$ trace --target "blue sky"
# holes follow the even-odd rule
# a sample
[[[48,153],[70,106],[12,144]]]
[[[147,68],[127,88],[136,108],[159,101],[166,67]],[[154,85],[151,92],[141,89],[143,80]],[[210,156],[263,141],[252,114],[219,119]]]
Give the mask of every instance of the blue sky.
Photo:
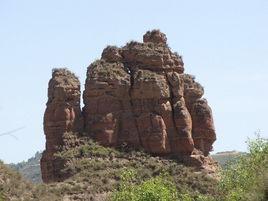
[[[9,136],[1,136],[0,141],[0,158],[6,162],[17,162],[33,156],[36,151],[44,149],[45,141],[42,124],[47,96],[47,85],[51,75],[51,69],[57,67],[68,67],[80,77],[80,82],[84,85],[87,66],[101,55],[102,50],[107,44],[121,46],[131,40],[142,41],[142,36],[147,30],[158,28],[167,35],[169,44],[172,49],[183,55],[186,73],[194,74],[199,82],[205,87],[205,96],[213,110],[218,139],[214,146],[215,151],[234,150],[246,151],[246,137],[254,137],[254,132],[260,130],[262,136],[268,137],[268,124],[267,120],[268,106],[268,0],[226,0],[222,1],[208,0],[199,1],[189,0],[168,0],[164,1],[150,0],[137,0],[133,1],[121,0],[106,1],[102,0],[71,0],[48,0],[44,1],[28,0],[0,0],[0,88],[1,92],[0,107],[0,133],[21,127],[25,128],[16,132],[17,140]]]

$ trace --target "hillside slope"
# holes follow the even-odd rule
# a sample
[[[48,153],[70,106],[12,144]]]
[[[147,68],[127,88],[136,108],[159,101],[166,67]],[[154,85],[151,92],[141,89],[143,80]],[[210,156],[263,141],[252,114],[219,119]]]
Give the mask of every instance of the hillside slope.
[[[227,151],[223,152],[219,152],[215,154],[212,154],[211,157],[218,162],[221,167],[224,168],[228,165],[228,163],[232,162],[238,159],[239,159],[239,157],[245,154],[246,154],[246,152],[232,151]]]
[[[11,167],[11,168],[17,171],[26,179],[34,183],[40,183],[42,182],[41,175],[40,164],[40,160],[42,156],[42,153],[40,152],[36,152],[35,156],[32,157],[26,161],[25,161],[15,164],[13,163],[8,165]]]
[[[251,143],[249,153],[239,158],[235,164],[233,164],[221,172],[221,180],[214,179],[213,175],[184,166],[174,159],[162,157],[154,157],[143,152],[139,151],[129,150],[124,147],[121,149],[114,149],[101,146],[89,139],[83,138],[84,142],[79,142],[75,139],[75,135],[67,134],[69,144],[56,154],[57,158],[66,161],[62,174],[68,174],[69,178],[63,182],[47,184],[32,184],[26,181],[17,173],[6,166],[1,161],[0,166],[0,201],[18,200],[33,201],[58,201],[62,200],[66,201],[79,200],[104,201],[109,200],[116,190],[119,196],[128,194],[130,189],[134,194],[138,188],[140,193],[153,191],[152,186],[159,185],[151,182],[157,181],[158,178],[164,175],[173,183],[180,198],[175,200],[199,201],[210,200],[229,200],[262,201],[267,200],[268,195],[267,158],[268,154],[267,141],[262,141],[258,140]],[[122,182],[124,185],[124,174],[129,172],[136,172],[135,177],[132,177],[130,185],[122,189]],[[73,142],[77,144],[73,148]],[[123,199],[124,201],[133,199]]]
[[[170,175],[176,184],[176,187],[179,192],[187,191],[193,194],[198,193],[215,195],[215,188],[216,180],[209,175],[192,168],[182,165],[176,161],[168,158],[154,157],[142,152],[138,151],[117,150],[101,146],[90,140],[77,146],[73,147],[69,144],[69,148],[57,153],[57,157],[67,161],[62,173],[72,175],[71,177],[63,182],[48,184],[32,184],[26,181],[17,173],[6,166],[2,163],[0,165],[0,189],[1,195],[4,200],[25,200],[29,201],[34,200],[47,200],[54,201],[63,200],[89,200],[96,201],[107,200],[112,192],[116,191],[119,187],[122,173],[127,170],[136,170],[137,176],[133,182],[138,184],[150,178],[166,173]],[[75,137],[69,135],[70,138]]]
[[[13,169],[17,171],[26,179],[34,183],[41,183],[42,181],[41,176],[40,163],[40,159],[42,154],[41,152],[37,152],[36,154],[25,162],[25,161],[15,164],[9,164],[9,166]],[[225,167],[228,163],[229,162],[234,160],[235,159],[240,158],[238,157],[242,155],[240,154],[245,154],[245,152],[231,151],[227,151],[225,152],[219,152],[215,154],[212,154],[211,157],[218,162],[221,167]]]

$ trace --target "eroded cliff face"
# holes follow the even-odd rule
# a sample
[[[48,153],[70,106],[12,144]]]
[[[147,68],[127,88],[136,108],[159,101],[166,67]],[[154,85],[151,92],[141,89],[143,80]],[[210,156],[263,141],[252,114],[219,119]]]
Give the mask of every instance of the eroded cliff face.
[[[212,149],[213,144],[216,139],[216,135],[211,108],[210,108],[206,99],[202,98],[204,91],[203,87],[199,83],[195,82],[195,77],[187,74],[183,74],[184,90],[184,94],[186,102],[187,107],[190,113],[192,120],[192,136],[194,143],[196,149],[201,151],[206,157]]]
[[[100,60],[93,62],[88,68],[83,99],[84,105],[82,115],[80,109],[80,85],[78,79],[70,72],[60,69],[55,71],[49,84],[47,109],[45,113],[44,128],[47,140],[47,147],[42,160],[42,172],[44,181],[49,171],[56,171],[45,167],[53,166],[50,160],[57,147],[62,144],[62,134],[67,131],[80,131],[94,139],[102,145],[117,147],[122,145],[138,149],[142,149],[150,153],[158,155],[170,155],[188,159],[193,158],[197,160],[200,167],[206,162],[205,158],[209,153],[216,138],[211,109],[206,100],[202,98],[204,91],[201,85],[195,81],[193,76],[184,74],[184,64],[181,56],[171,51],[167,44],[167,37],[157,29],[146,33],[143,37],[143,43],[131,42],[120,48],[109,46],[104,49]],[[80,123],[84,121],[83,128]]]
[[[61,147],[64,143],[63,138],[63,134],[70,131],[77,132],[81,132],[83,127],[83,119],[80,107],[80,83],[78,79],[74,74],[69,71],[65,69],[54,69],[52,75],[52,77],[49,82],[48,91],[48,96],[47,107],[44,116],[44,130],[46,137],[46,148],[42,155],[41,164],[42,178],[44,182],[58,181],[62,180],[62,176],[59,172],[63,167],[64,162],[57,159],[54,155]]]
[[[167,40],[165,35],[157,30],[144,34],[144,43],[132,42],[121,48],[113,47],[108,47],[103,51],[101,59],[96,61],[89,66],[86,81],[84,95],[84,103],[85,131],[91,136],[103,145],[116,146],[124,143],[134,147],[141,147],[148,152],[158,154],[164,154],[169,153],[190,155],[193,151],[195,147],[207,155],[211,149],[212,144],[215,140],[215,128],[214,130],[211,111],[206,101],[202,99],[203,93],[203,89],[200,84],[196,83],[192,76],[184,74],[184,64],[181,57],[175,53],[171,52],[167,44]]]

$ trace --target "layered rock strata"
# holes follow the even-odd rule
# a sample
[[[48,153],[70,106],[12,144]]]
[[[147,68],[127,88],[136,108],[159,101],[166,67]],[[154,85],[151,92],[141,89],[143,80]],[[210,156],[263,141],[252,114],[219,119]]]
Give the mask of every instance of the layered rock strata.
[[[59,161],[54,155],[64,144],[63,140],[63,136],[65,132],[81,132],[83,127],[83,119],[80,107],[80,83],[77,77],[72,73],[68,70],[64,69],[54,69],[52,75],[52,77],[49,82],[48,91],[48,96],[47,107],[45,111],[44,118],[44,130],[46,137],[46,148],[42,155],[41,164],[42,178],[44,182],[57,181],[62,180],[62,175],[58,173],[63,167],[63,161]]]
[[[206,100],[202,98],[204,91],[202,86],[196,82],[193,76],[184,73],[184,64],[181,56],[171,51],[167,44],[167,37],[157,29],[146,33],[143,37],[143,43],[137,42],[131,42],[120,48],[109,46],[103,50],[101,58],[89,65],[83,96],[84,107],[81,115],[79,100],[80,100],[80,85],[78,79],[68,71],[58,69],[54,72],[49,84],[47,109],[45,113],[44,126],[47,142],[46,152],[43,157],[42,173],[44,178],[53,168],[45,168],[51,166],[49,153],[53,153],[62,143],[62,134],[67,131],[80,131],[94,139],[102,145],[115,147],[126,146],[138,149],[157,155],[171,155],[180,158],[189,158],[198,160],[198,164],[202,166],[204,159],[209,153],[216,138],[214,125],[211,110]],[[83,128],[80,123],[84,121]],[[196,155],[201,156],[202,160]]]

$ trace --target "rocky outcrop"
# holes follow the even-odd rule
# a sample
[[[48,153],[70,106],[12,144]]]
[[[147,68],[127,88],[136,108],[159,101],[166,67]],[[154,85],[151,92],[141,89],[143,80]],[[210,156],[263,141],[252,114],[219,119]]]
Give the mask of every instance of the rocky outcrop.
[[[48,97],[47,106],[44,117],[44,130],[46,137],[46,149],[43,153],[41,161],[41,165],[42,177],[43,181],[46,182],[62,180],[62,176],[59,173],[63,166],[63,161],[59,161],[54,155],[61,147],[64,144],[63,139],[63,134],[70,131],[77,132],[82,131],[83,124],[83,120],[80,107],[80,83],[78,79],[74,74],[69,71],[65,69],[54,69],[53,71],[51,80],[49,81],[48,92]]]
[[[190,163],[201,165],[208,160],[206,157],[212,149],[212,145],[216,138],[211,110],[206,100],[202,98],[204,91],[202,86],[194,80],[193,76],[184,74],[184,64],[181,56],[171,51],[167,44],[167,37],[157,29],[146,33],[143,37],[143,43],[133,41],[120,48],[111,45],[104,49],[100,59],[92,63],[88,68],[83,99],[84,105],[82,113],[84,125],[82,131],[88,136],[94,139],[102,145],[115,147],[124,146],[145,150],[146,152],[158,155],[171,155],[189,161],[198,161]],[[45,113],[44,127],[47,140],[47,148],[42,160],[44,164],[42,169],[43,175],[47,174],[50,155],[47,153],[53,153],[62,142],[62,134],[67,131],[76,131],[81,129],[81,115],[79,103],[80,98],[80,85],[78,79],[69,72],[64,70],[55,70],[49,85],[47,109]]]
[[[192,119],[192,135],[194,142],[196,148],[201,151],[206,157],[212,149],[212,145],[216,139],[215,129],[214,126],[211,108],[209,106],[206,99],[201,99],[204,93],[204,89],[200,84],[195,81],[195,77],[187,74],[183,74],[184,86],[184,94],[186,101],[187,107],[190,112]]]
[[[158,31],[147,32],[144,36],[144,43],[132,42],[121,48],[113,47],[108,47],[104,49],[101,59],[96,61],[88,67],[87,77],[84,94],[84,112],[86,132],[103,145],[118,146],[123,143],[127,144],[134,147],[142,147],[145,151],[156,154],[182,154],[190,155],[195,148],[194,139],[198,145],[195,147],[207,153],[208,145],[203,143],[208,137],[203,131],[207,131],[208,125],[201,124],[211,116],[202,117],[196,114],[203,104],[198,104],[201,100],[203,93],[197,94],[195,91],[197,87],[192,87],[190,77],[188,85],[186,77],[183,73],[184,69],[184,64],[180,56],[170,51],[165,34]],[[193,119],[191,116],[191,112],[195,115]],[[195,137],[192,136],[195,130]],[[211,133],[215,133],[213,128]]]

